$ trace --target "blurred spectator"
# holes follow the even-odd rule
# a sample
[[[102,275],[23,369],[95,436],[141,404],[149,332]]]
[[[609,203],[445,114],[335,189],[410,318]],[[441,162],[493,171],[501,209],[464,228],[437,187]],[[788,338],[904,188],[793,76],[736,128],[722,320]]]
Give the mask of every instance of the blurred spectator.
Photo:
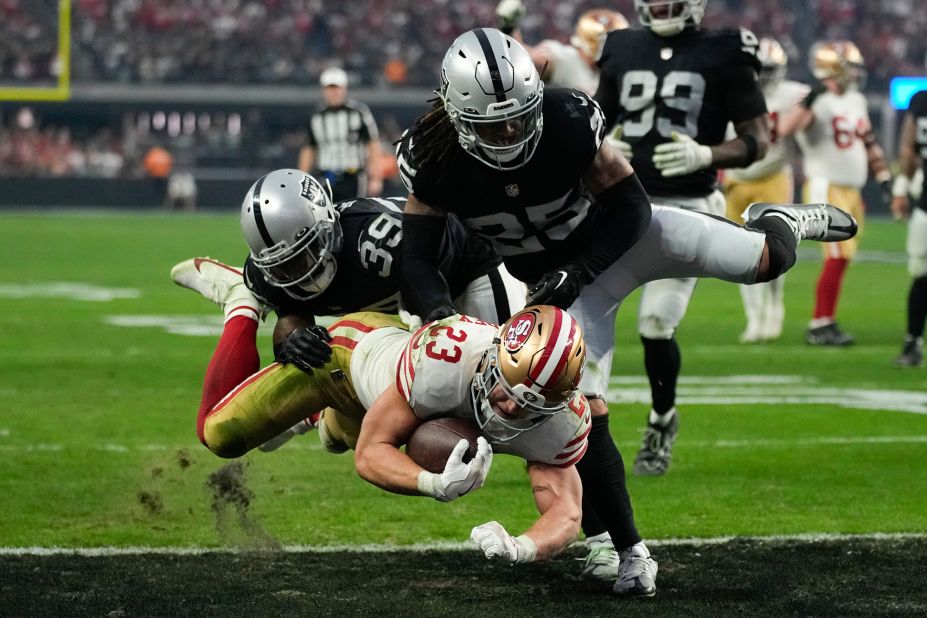
[[[198,192],[194,176],[190,172],[184,171],[176,171],[170,175],[168,182],[166,195],[164,204],[167,209],[174,210],[193,211],[196,207],[196,201]]]

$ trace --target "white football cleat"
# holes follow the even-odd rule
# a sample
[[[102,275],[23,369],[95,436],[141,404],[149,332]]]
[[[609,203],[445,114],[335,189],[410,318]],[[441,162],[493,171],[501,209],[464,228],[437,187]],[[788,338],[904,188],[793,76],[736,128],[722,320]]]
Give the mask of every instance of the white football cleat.
[[[748,224],[763,216],[778,216],[787,223],[794,233],[797,240],[807,239],[828,242],[844,241],[854,237],[858,229],[858,224],[850,214],[835,206],[824,202],[811,204],[791,204],[757,203],[752,204],[745,210],[743,217]]]
[[[580,575],[582,579],[613,582],[617,580],[620,560],[617,551],[610,541],[606,543],[587,543],[589,550],[587,555],[584,559],[584,564]]]
[[[613,593],[624,596],[636,596],[653,597],[657,591],[655,582],[658,570],[658,564],[651,556],[645,545],[642,541],[629,548],[618,553],[620,560],[618,578],[613,587]]]
[[[261,319],[266,313],[266,308],[259,303],[245,284],[242,271],[206,256],[186,260],[174,266],[171,271],[171,278],[176,284],[199,293],[225,311],[227,319],[234,314],[248,315],[250,310]]]
[[[749,322],[746,328],[742,333],[739,338],[740,343],[758,343],[764,341],[765,339],[764,329],[758,324],[754,322]]]

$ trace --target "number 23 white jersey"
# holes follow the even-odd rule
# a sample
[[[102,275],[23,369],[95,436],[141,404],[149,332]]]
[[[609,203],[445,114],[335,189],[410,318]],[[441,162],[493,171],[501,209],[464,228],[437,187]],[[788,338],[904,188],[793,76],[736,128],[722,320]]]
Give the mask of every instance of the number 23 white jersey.
[[[401,394],[406,398],[416,415],[423,420],[451,416],[475,421],[470,394],[470,385],[485,351],[492,346],[499,327],[465,316],[456,315],[424,326],[414,333],[404,349],[397,365],[396,384]],[[485,436],[495,452],[516,455],[527,460],[564,467],[574,464],[581,459],[587,448],[587,438],[591,425],[590,409],[584,396],[578,392],[565,411],[554,415],[534,428],[504,442]]]

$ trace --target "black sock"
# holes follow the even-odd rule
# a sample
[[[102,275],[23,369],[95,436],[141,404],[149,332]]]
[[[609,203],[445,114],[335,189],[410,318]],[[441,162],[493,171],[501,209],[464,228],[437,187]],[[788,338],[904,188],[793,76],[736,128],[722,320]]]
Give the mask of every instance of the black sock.
[[[586,538],[589,538],[607,532],[607,528],[604,522],[598,516],[588,496],[585,492],[582,499],[582,517],[581,526]]]
[[[675,405],[676,385],[681,366],[681,354],[677,343],[674,337],[668,340],[658,340],[641,337],[644,348],[644,361],[651,387],[653,408],[658,414],[665,414]]]
[[[913,280],[908,297],[908,327],[907,334],[913,338],[922,337],[925,329],[925,320],[927,320],[927,276],[921,276]]]
[[[766,244],[768,248],[769,264],[769,272],[765,278],[757,278],[757,282],[771,281],[787,271],[795,264],[796,260],[797,241],[789,225],[778,216],[764,216],[744,226],[748,229],[765,232],[766,238]]]
[[[642,540],[635,526],[632,506],[626,485],[624,462],[608,430],[608,416],[597,416],[592,418],[588,449],[584,456],[576,466],[582,480],[584,509],[590,507],[597,517],[592,522],[598,521],[603,528],[608,530],[615,548],[620,551],[632,546]],[[584,524],[584,531],[587,536],[594,536],[604,530],[587,530]],[[584,513],[583,524],[587,518]]]

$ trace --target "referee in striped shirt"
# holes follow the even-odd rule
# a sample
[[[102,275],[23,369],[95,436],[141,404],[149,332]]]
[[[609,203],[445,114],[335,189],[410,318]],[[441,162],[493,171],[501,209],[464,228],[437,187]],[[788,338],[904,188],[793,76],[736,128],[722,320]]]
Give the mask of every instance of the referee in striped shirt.
[[[315,166],[321,175],[331,182],[334,202],[360,197],[381,195],[382,179],[379,162],[380,149],[377,127],[368,106],[347,98],[348,75],[341,68],[331,67],[321,73],[320,82],[323,92],[324,106],[310,117],[308,124],[307,138],[300,152],[299,169],[308,174]]]

